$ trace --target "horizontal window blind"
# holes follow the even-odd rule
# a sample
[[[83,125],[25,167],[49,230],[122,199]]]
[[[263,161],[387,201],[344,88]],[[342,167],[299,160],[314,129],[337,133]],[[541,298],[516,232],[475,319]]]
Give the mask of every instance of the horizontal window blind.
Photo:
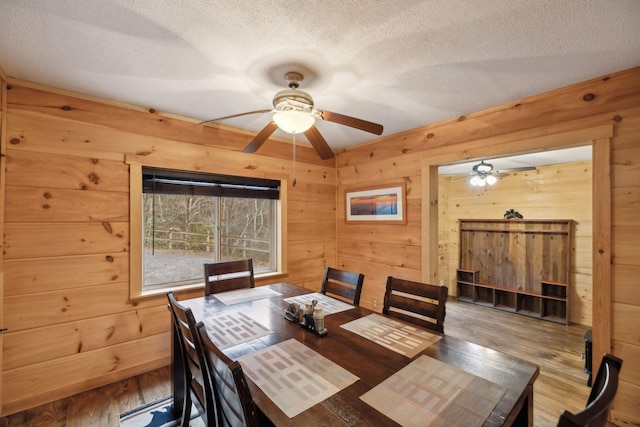
[[[208,196],[250,198],[271,199],[279,199],[280,181],[276,180],[194,172],[179,171],[166,169],[143,167],[143,193],[197,195]]]

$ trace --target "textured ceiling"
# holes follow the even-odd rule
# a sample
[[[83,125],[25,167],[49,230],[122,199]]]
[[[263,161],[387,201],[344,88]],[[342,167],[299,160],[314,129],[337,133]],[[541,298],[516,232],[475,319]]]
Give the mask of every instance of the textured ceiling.
[[[484,158],[483,160],[493,166],[493,171],[497,172],[514,168],[559,164],[563,163],[583,161],[592,159],[592,147],[589,140],[588,145],[566,149],[551,151],[543,151],[534,153],[522,154],[507,157],[497,158]],[[473,170],[473,166],[479,163],[477,159],[473,161],[441,166],[438,169],[440,175],[447,175],[468,174]]]
[[[283,75],[289,69],[304,71],[305,78],[300,87],[312,95],[318,108],[383,124],[383,136],[470,113],[610,73],[640,65],[640,1],[636,0],[326,0],[322,1],[232,0],[0,0],[0,66],[9,76],[186,116],[199,120],[270,108],[274,93],[287,87]],[[370,134],[325,121],[317,125],[334,151],[376,138]],[[257,132],[271,120],[267,113],[226,120],[223,124]],[[279,131],[274,136],[288,138]]]

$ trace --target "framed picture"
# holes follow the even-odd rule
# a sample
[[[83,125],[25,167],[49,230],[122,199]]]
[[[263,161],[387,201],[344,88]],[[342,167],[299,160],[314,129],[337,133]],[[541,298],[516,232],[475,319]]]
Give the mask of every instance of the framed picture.
[[[406,209],[405,194],[405,183],[403,181],[396,183],[366,187],[361,187],[345,190],[346,214],[346,222],[350,223],[359,222],[371,222],[395,224],[402,224],[406,223],[405,211]]]

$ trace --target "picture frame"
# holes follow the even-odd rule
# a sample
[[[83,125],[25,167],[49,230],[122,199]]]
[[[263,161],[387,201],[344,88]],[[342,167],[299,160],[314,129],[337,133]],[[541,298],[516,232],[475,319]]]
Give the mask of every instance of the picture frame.
[[[405,196],[406,188],[404,180],[393,183],[345,189],[345,221],[348,223],[365,223],[392,224],[406,224],[406,201]]]

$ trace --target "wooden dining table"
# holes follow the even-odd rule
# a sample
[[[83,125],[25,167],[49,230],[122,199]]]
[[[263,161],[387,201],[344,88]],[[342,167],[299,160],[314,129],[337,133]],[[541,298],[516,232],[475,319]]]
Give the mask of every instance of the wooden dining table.
[[[289,304],[283,299],[314,292],[292,284],[280,283],[267,286],[282,295],[229,305],[219,301],[214,294],[179,302],[191,309],[197,322],[211,316],[233,311],[243,312],[270,328],[272,332],[259,338],[224,349],[224,353],[234,360],[288,340],[294,339],[358,377],[357,381],[296,416],[290,418],[248,377],[248,382],[256,405],[265,417],[278,426],[395,426],[400,425],[365,403],[360,397],[421,356],[425,355],[451,366],[506,388],[504,393],[485,421],[483,426],[533,426],[533,385],[539,373],[537,366],[513,356],[444,334],[439,340],[411,358],[396,352],[341,327],[345,324],[376,312],[362,307],[358,307],[325,316],[324,324],[328,332],[323,336],[319,336],[296,323],[285,320],[284,313]],[[173,345],[173,384],[174,412],[179,416],[185,389],[178,341],[174,334]]]

